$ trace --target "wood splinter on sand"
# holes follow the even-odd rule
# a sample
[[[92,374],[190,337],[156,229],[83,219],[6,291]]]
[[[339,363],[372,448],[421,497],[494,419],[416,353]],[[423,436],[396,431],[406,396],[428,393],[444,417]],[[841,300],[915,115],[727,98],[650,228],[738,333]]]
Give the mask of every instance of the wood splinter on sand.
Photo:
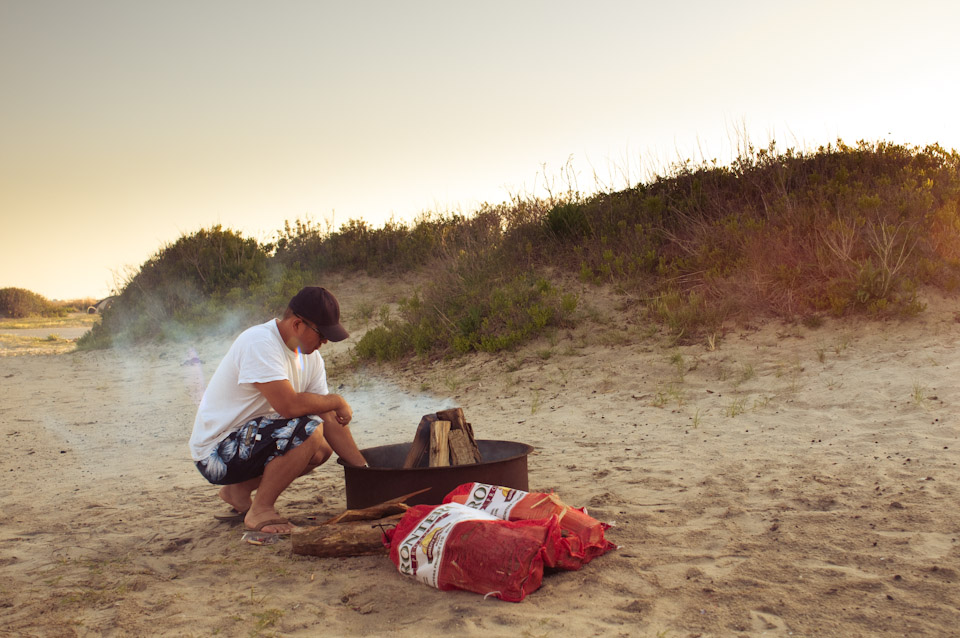
[[[454,408],[423,416],[415,433],[413,441],[402,468],[407,469],[426,466],[433,467],[479,463],[483,460],[470,423],[466,422],[462,409]]]

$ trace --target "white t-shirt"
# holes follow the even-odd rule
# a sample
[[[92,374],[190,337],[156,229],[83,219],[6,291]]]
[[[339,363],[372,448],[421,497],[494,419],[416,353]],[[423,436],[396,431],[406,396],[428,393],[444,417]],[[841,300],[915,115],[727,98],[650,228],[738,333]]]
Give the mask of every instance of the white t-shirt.
[[[290,381],[295,391],[325,395],[329,393],[326,379],[324,361],[317,350],[307,356],[290,350],[282,339],[275,319],[250,328],[238,336],[217,368],[206,389],[200,403],[189,444],[194,461],[205,459],[220,441],[252,419],[277,413],[253,384],[286,379]]]

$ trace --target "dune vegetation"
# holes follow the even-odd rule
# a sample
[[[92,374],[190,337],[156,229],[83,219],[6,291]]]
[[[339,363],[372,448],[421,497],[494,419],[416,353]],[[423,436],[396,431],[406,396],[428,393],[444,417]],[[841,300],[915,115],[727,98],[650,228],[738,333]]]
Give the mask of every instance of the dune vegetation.
[[[825,315],[911,316],[925,309],[918,292],[925,286],[953,293],[960,282],[960,154],[934,146],[918,148],[881,142],[850,145],[840,142],[810,151],[746,148],[732,164],[681,162],[659,176],[626,189],[584,194],[571,186],[545,197],[518,198],[463,214],[427,213],[411,224],[392,221],[378,228],[356,219],[335,230],[307,221],[288,222],[272,242],[262,243],[218,226],[186,235],[157,252],[123,282],[115,302],[78,345],[88,348],[196,333],[221,324],[227,314],[241,322],[279,312],[295,291],[333,272],[364,272],[373,276],[429,271],[426,282],[392,312],[383,308],[355,348],[360,359],[385,360],[509,349],[546,331],[588,320],[570,281],[611,286],[641,313],[662,324],[679,342],[715,336],[730,322],[772,317],[814,323]]]
[[[79,299],[67,301],[52,301],[41,295],[25,289],[13,287],[0,288],[0,319],[20,320],[31,319],[28,323],[31,327],[40,319],[43,325],[56,325],[60,323],[57,319],[65,317],[71,313],[86,312],[87,308],[96,301],[89,299]],[[9,328],[17,322],[7,321],[6,324]]]

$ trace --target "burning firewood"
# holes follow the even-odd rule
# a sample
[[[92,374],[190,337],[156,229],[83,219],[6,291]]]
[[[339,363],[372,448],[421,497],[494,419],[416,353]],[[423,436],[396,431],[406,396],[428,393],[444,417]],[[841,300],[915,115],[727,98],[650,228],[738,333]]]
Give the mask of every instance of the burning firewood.
[[[428,465],[432,467],[454,465],[461,465],[481,462],[482,458],[470,424],[465,420],[462,409],[455,408],[427,415],[421,419],[403,466],[407,469]]]
[[[471,442],[467,434],[462,430],[450,430],[448,437],[448,442],[451,460],[451,465],[461,465],[477,463],[475,452],[478,452],[475,447],[471,447]]]
[[[430,467],[449,466],[451,457],[448,439],[450,432],[451,422],[439,420],[431,423],[431,435],[429,463]]]
[[[407,469],[419,467],[425,454],[429,450],[430,444],[430,440],[431,424],[438,420],[436,414],[424,415],[421,420],[415,433],[413,441],[404,463],[403,468]]]
[[[475,439],[471,424],[466,421],[461,408],[455,408],[437,412],[438,419],[450,421],[451,425],[449,438],[451,453],[451,460],[453,465],[458,465],[482,462],[482,457]]]

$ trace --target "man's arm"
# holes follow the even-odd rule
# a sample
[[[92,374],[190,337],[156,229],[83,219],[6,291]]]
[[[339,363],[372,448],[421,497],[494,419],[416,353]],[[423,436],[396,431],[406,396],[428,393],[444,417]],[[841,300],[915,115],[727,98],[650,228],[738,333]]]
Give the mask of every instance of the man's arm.
[[[321,395],[307,392],[297,393],[287,379],[270,382],[253,384],[283,418],[291,418],[314,414],[319,415],[325,424],[336,423],[342,427],[323,428],[323,436],[338,455],[348,463],[357,466],[362,466],[366,463],[347,426],[352,418],[352,411],[348,403],[338,394]]]
[[[335,415],[336,422],[343,426],[348,425],[352,418],[352,411],[349,405],[340,395],[334,394],[322,395],[305,392],[296,392],[289,380],[279,380],[270,382],[253,384],[267,400],[273,409],[284,418],[291,418],[314,414],[320,415],[331,412]]]
[[[348,427],[337,425],[336,412],[329,412],[319,415],[324,422],[323,435],[326,441],[339,457],[351,465],[358,466],[364,466],[366,461],[359,449]]]

